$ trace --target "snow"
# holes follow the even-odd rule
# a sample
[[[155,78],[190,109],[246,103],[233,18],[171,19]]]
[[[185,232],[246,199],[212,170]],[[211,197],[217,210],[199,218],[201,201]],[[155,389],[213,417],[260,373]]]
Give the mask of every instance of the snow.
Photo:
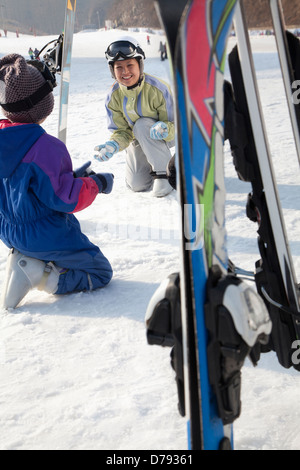
[[[177,412],[177,394],[173,371],[169,364],[169,349],[147,345],[144,318],[149,300],[161,281],[171,273],[179,270],[179,207],[175,190],[166,198],[156,199],[149,193],[133,194],[124,184],[125,151],[104,164],[93,160],[93,147],[108,140],[104,103],[106,94],[112,82],[103,53],[111,40],[124,33],[118,30],[77,33],[74,38],[69,108],[67,143],[75,168],[91,158],[95,171],[112,171],[116,177],[112,195],[99,195],[92,206],[77,215],[84,231],[94,243],[98,244],[114,267],[114,278],[109,286],[101,290],[58,297],[32,291],[16,311],[0,311],[0,449],[5,450],[81,450],[183,450],[187,449],[186,422]],[[300,380],[298,372],[281,368],[273,352],[263,356],[255,369],[248,361],[243,370],[242,401],[242,415],[235,425],[235,449],[300,449],[300,438],[297,428],[300,417],[298,403]],[[299,169],[293,149],[285,106],[285,99],[275,54],[274,38],[255,36],[250,39],[254,47],[260,87],[270,134],[270,142],[296,271],[299,279],[300,270],[299,219]],[[227,143],[225,149],[225,169],[227,193],[226,213],[229,257],[245,269],[253,269],[258,255],[255,225],[245,217],[245,205],[249,185],[237,179]],[[130,32],[139,39],[146,53],[145,71],[170,81],[168,60],[161,63],[158,50],[161,34],[150,34],[152,45],[147,45],[145,32]],[[18,52],[28,57],[28,47],[40,48],[55,37],[16,36],[10,32],[7,38],[0,38],[0,53]],[[56,87],[56,109],[43,125],[48,133],[57,135],[59,87]],[[0,245],[0,283],[4,281],[7,247]],[[236,39],[230,38],[229,50]]]

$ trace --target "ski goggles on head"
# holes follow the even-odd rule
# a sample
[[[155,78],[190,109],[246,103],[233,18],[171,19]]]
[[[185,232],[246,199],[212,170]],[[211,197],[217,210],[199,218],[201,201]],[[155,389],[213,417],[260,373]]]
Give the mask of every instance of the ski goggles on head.
[[[143,51],[140,47],[135,45],[128,41],[116,41],[109,46],[105,53],[105,56],[108,61],[115,61],[119,59],[119,58],[128,59],[137,57],[141,57],[145,58],[145,55]]]

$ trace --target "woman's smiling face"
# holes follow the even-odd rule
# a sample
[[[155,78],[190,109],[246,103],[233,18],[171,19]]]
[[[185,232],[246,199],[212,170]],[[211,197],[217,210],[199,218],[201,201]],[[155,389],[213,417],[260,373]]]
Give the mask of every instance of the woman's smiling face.
[[[114,63],[114,71],[117,81],[123,85],[129,87],[134,85],[138,82],[140,75],[140,69],[138,61],[136,59],[132,58],[133,59],[119,60]]]

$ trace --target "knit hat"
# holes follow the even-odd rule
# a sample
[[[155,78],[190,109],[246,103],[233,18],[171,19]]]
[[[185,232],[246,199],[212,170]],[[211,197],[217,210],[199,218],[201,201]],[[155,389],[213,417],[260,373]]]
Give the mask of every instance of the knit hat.
[[[52,112],[54,105],[54,99],[51,87],[47,88],[48,83],[39,70],[26,62],[25,58],[18,54],[13,53],[3,57],[0,60],[0,102],[3,114],[12,122],[31,123],[38,123],[47,117]],[[44,85],[46,95],[40,99],[39,93],[36,97],[31,96]],[[18,102],[15,106],[10,107],[9,105]],[[7,109],[4,107],[7,103]]]

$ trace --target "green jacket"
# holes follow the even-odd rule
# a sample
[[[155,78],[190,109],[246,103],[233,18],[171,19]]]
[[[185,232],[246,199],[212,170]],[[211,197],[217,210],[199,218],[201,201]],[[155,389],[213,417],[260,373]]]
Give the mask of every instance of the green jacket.
[[[110,139],[116,141],[120,147],[120,151],[126,148],[132,141],[135,138],[132,130],[135,122],[142,117],[147,117],[155,119],[157,121],[162,121],[166,123],[168,127],[168,136],[165,140],[169,142],[175,139],[173,97],[169,85],[162,80],[145,73],[141,85],[129,90],[124,86],[116,82],[114,84],[106,99],[106,106],[108,121],[108,128],[112,133]]]

